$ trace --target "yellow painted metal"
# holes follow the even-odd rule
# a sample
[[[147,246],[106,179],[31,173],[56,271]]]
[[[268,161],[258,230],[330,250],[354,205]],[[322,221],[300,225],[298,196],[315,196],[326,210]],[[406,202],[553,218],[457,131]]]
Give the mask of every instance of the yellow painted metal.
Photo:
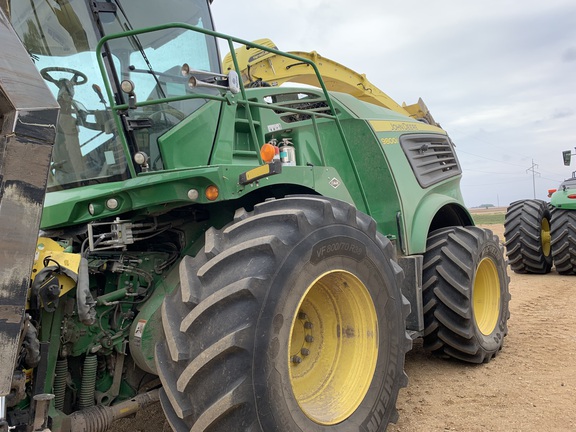
[[[294,315],[292,322],[288,360],[291,386],[295,397],[302,411],[314,422],[324,425],[334,425],[348,418],[359,406],[366,395],[373,378],[378,356],[378,327],[376,311],[371,296],[364,284],[354,275],[341,269],[323,274],[308,287]]]
[[[417,119],[423,119],[432,125],[437,125],[421,98],[414,105],[399,104],[368,80],[365,74],[361,74],[343,65],[322,56],[314,51],[310,52],[290,51],[289,53],[314,62],[318,68],[327,90],[347,93],[361,100],[390,109],[403,115]],[[254,48],[247,49],[243,46],[235,50],[240,70],[239,73],[245,85],[261,80],[275,87],[287,82],[298,83],[315,86],[319,86],[315,71],[305,63],[298,63],[292,59]],[[223,61],[223,68],[225,72],[234,69],[232,57],[228,52]],[[253,42],[268,47],[277,49],[274,43],[268,39],[260,39]]]
[[[64,252],[65,248],[52,239],[41,237],[38,240],[34,260],[31,279],[34,280],[39,271],[45,267],[43,263],[45,258],[49,258],[70,271],[77,275],[81,256],[80,254]],[[60,296],[65,294],[77,285],[70,277],[63,274],[57,275],[61,286]],[[53,261],[47,265],[55,265]]]
[[[369,122],[375,132],[409,132],[424,131],[443,134],[446,135],[445,131],[435,126],[419,122],[401,121],[377,120],[371,120]]]
[[[418,119],[424,119],[428,123],[440,127],[440,125],[435,121],[427,107],[422,98],[419,98],[417,103],[410,105],[402,104],[403,108],[409,113],[411,118]]]
[[[500,282],[496,265],[492,259],[488,258],[484,258],[480,262],[476,271],[476,275],[473,287],[473,311],[476,324],[481,333],[487,336],[493,332],[497,324],[500,311]]]
[[[249,181],[262,176],[265,175],[270,174],[270,165],[268,164],[263,164],[263,165],[253,169],[246,172],[246,180]]]
[[[551,250],[551,239],[550,224],[547,219],[542,219],[541,226],[541,244],[543,253],[546,257],[550,256]]]

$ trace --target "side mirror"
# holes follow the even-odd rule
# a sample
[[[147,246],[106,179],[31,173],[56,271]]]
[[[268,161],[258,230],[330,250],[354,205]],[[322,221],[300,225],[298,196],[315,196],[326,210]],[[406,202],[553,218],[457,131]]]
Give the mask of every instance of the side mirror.
[[[562,152],[563,156],[564,165],[567,166],[569,166],[571,162],[571,150],[567,150]]]
[[[231,93],[236,94],[240,92],[239,76],[238,75],[236,71],[232,70],[230,70],[227,77],[228,79],[228,87],[231,92]]]

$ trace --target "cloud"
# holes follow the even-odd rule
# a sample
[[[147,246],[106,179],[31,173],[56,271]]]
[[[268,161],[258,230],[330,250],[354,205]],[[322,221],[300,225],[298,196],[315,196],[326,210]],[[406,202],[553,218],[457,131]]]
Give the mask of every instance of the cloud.
[[[576,61],[576,47],[569,47],[563,52],[562,57],[563,61],[567,62],[571,62]]]
[[[506,1],[463,2],[459,0],[416,1],[390,0],[364,0],[361,7],[351,7],[346,0],[296,1],[252,0],[247,18],[238,19],[237,4],[234,0],[214,0],[214,15],[219,30],[246,39],[269,37],[283,50],[315,51],[367,76],[369,80],[398,102],[414,103],[421,96],[437,120],[444,126],[456,143],[465,174],[462,183],[463,196],[470,205],[493,201],[495,187],[486,185],[496,183],[503,185],[499,192],[501,201],[533,196],[532,179],[525,173],[533,158],[543,175],[536,181],[537,195],[545,200],[547,186],[569,176],[574,168],[562,166],[561,151],[576,146],[573,130],[575,112],[573,108],[576,97],[576,25],[576,3],[572,0],[526,0],[521,3]]]
[[[574,116],[575,112],[571,109],[557,109],[553,112],[552,117],[552,119],[560,119],[568,117]]]

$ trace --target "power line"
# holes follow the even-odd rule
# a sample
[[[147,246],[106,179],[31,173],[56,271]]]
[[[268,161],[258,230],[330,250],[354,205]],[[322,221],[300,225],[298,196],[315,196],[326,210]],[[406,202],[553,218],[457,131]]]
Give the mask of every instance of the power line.
[[[467,173],[472,172],[485,174],[489,174],[499,176],[510,176],[519,177],[523,175],[516,171],[512,172],[502,172],[486,171],[469,168],[465,168],[464,172]],[[555,182],[561,182],[564,180],[562,179],[545,177],[541,175],[539,177],[542,179],[549,180]]]
[[[523,169],[523,166],[509,162],[504,162],[506,161],[499,160],[476,154],[461,150],[462,149],[457,149],[457,154],[464,153],[462,154],[467,154],[473,156],[491,161],[507,165],[507,166],[511,165],[513,166],[522,167]]]
[[[457,147],[457,154],[464,154],[472,156],[490,161],[495,162],[509,166],[515,166],[523,169],[523,166],[513,162],[500,160],[482,155],[463,150],[463,149],[455,144]],[[495,147],[492,143],[488,141],[472,135],[467,134],[469,135],[461,139],[465,141],[471,141],[469,140],[480,142],[484,147],[487,146],[498,149],[498,151],[501,151],[501,148]],[[459,132],[462,134],[466,134],[462,129],[458,128],[451,127],[450,130]],[[556,180],[548,178],[548,180],[559,181],[563,180]],[[558,173],[546,172],[553,175]]]

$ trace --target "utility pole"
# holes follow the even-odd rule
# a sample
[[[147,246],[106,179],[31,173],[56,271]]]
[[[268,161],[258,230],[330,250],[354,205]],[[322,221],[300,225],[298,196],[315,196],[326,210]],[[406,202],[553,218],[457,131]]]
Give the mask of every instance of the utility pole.
[[[538,168],[538,165],[534,163],[533,159],[531,167],[526,170],[526,173],[530,172],[532,173],[533,191],[533,198],[536,199],[536,194],[535,179],[536,175],[540,176],[540,173],[536,171],[536,168]]]

